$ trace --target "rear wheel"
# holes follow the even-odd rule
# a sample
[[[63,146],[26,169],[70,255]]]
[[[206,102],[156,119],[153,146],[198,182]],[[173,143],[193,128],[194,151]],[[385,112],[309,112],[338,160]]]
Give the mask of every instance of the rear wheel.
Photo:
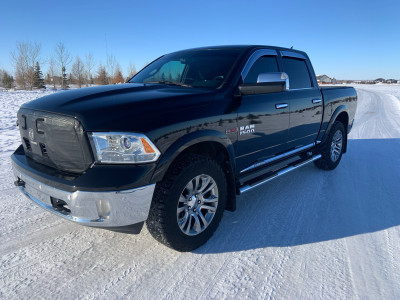
[[[195,154],[188,154],[177,161],[170,169],[167,173],[163,181],[157,184],[149,214],[146,224],[149,231],[155,239],[169,247],[179,251],[190,251],[197,248],[206,242],[212,235],[216,229],[221,219],[226,204],[227,194],[226,180],[222,168],[213,160],[207,157]]]
[[[320,154],[322,155],[321,159],[314,161],[315,166],[321,169],[326,170],[332,170],[336,168],[340,162],[343,153],[344,145],[346,141],[345,131],[344,127],[342,123],[336,120],[332,126],[332,127],[326,141],[323,144],[320,149]]]

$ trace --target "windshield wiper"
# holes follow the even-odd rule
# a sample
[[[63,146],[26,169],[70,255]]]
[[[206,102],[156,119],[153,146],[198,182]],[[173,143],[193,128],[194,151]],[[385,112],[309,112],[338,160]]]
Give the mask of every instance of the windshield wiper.
[[[193,86],[191,86],[183,83],[168,81],[148,81],[150,82],[145,82],[145,84],[149,83],[150,84],[162,84],[178,86],[191,87]]]

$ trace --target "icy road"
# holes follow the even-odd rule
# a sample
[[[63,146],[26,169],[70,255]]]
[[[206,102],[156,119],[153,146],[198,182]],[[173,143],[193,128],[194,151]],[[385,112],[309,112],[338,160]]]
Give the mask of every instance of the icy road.
[[[24,102],[42,96],[42,92],[0,92],[0,299],[28,298],[65,299],[85,298],[92,299],[104,298],[111,299],[125,297],[137,299],[217,299],[225,298],[278,299],[400,299],[400,86],[361,86],[357,87],[359,102],[355,124],[350,137],[348,151],[338,168],[330,173],[309,165],[239,197],[237,211],[225,213],[219,228],[209,242],[192,253],[178,253],[157,243],[145,228],[140,235],[129,235],[82,227],[60,219],[35,206],[13,186],[9,156],[19,143],[19,136],[15,124],[17,108]]]

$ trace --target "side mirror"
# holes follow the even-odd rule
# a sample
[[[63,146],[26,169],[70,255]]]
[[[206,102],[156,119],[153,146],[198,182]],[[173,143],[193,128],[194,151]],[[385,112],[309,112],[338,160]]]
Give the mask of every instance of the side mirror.
[[[271,93],[281,92],[289,89],[289,77],[286,73],[282,72],[273,72],[269,73],[263,73],[259,74],[257,79],[257,83],[244,83],[239,85],[239,90],[242,95],[251,95]]]

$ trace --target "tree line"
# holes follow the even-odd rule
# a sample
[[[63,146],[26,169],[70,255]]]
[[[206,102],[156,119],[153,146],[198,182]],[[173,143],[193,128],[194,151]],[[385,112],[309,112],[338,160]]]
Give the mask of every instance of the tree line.
[[[121,67],[114,55],[107,53],[106,64],[96,63],[92,53],[88,53],[82,58],[78,55],[73,57],[62,41],[56,45],[52,54],[47,60],[41,55],[41,44],[37,42],[22,42],[17,42],[16,47],[10,54],[14,73],[10,74],[6,71],[0,69],[0,87],[9,88],[17,87],[21,89],[26,89],[30,90],[35,89],[44,88],[46,83],[56,89],[57,85],[63,89],[69,88],[72,83],[80,88],[84,86],[115,84],[123,83],[137,73],[134,63],[130,63],[127,72],[127,77],[124,77]],[[47,72],[43,76],[42,66],[47,64]]]

